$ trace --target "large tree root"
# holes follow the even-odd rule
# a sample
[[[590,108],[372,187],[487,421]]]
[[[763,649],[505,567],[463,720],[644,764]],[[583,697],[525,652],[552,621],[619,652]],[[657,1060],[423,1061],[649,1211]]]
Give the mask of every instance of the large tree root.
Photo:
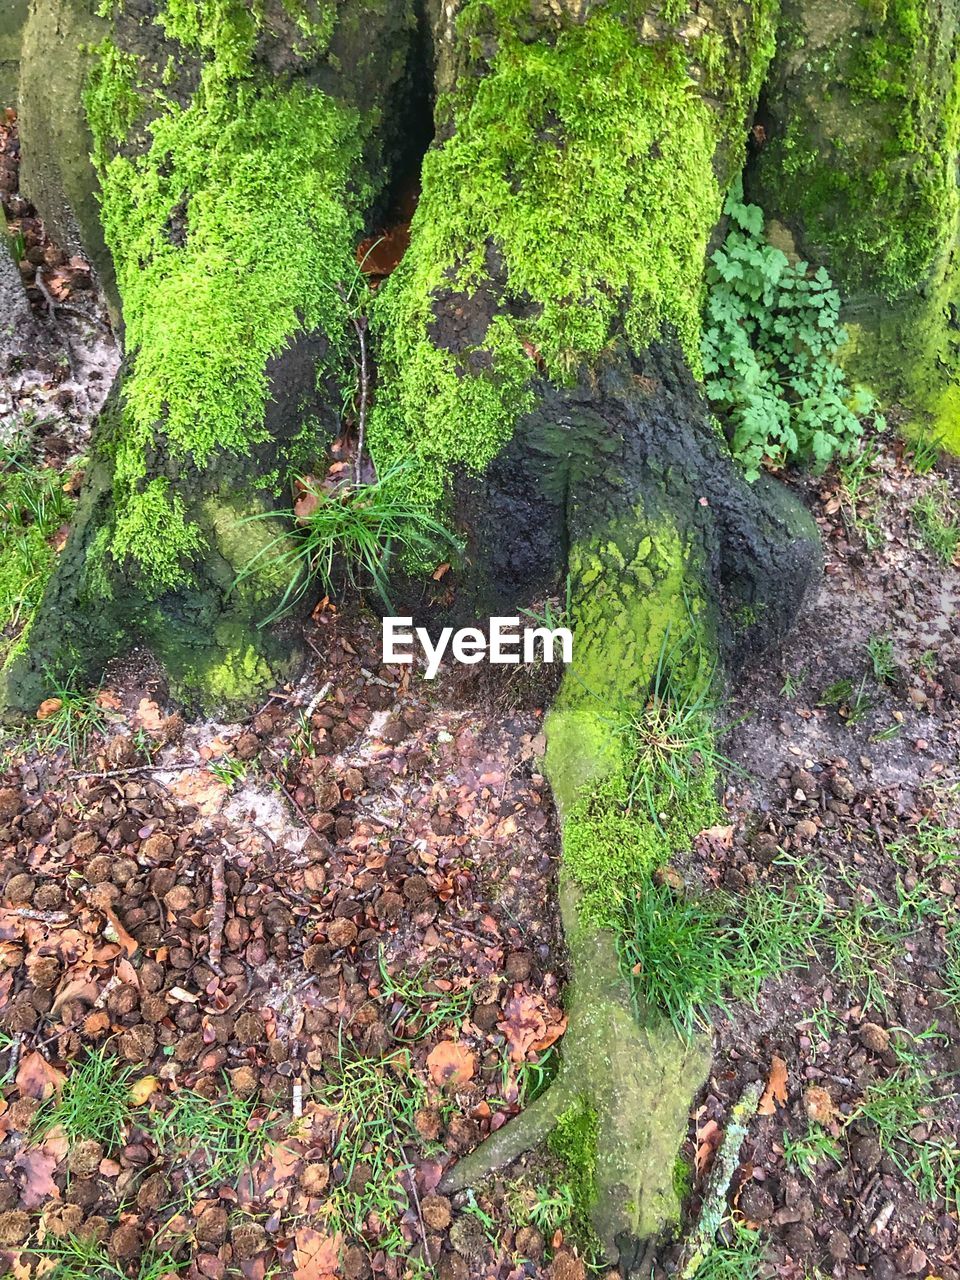
[[[546,1138],[564,1111],[578,1103],[589,1105],[598,1119],[592,1223],[609,1257],[637,1256],[636,1244],[656,1236],[665,1224],[679,1219],[679,1205],[673,1183],[674,1160],[686,1130],[690,1100],[704,1082],[711,1062],[710,1041],[705,1035],[682,1041],[667,1020],[655,1017],[639,1022],[619,966],[612,936],[605,929],[583,929],[578,920],[579,892],[568,879],[561,890],[562,918],[571,949],[572,978],[568,990],[569,1025],[563,1041],[563,1064],[550,1088],[514,1120],[496,1132],[447,1174],[442,1187],[451,1192],[476,1184]]]

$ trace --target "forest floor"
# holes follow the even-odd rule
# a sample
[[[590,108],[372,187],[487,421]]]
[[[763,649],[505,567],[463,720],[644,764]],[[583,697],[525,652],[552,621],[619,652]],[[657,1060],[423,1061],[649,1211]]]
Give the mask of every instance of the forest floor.
[[[361,610],[325,608],[308,624],[309,670],[238,725],[184,720],[145,654],[128,655],[94,692],[54,687],[35,720],[7,736],[0,787],[0,1262],[13,1277],[319,1277],[578,1280],[595,1267],[576,1220],[576,1190],[561,1159],[546,1146],[467,1195],[438,1194],[442,1172],[543,1088],[562,1042],[565,959],[556,909],[557,821],[540,763],[551,674],[423,678],[414,670],[381,664],[379,623]],[[659,960],[650,980],[677,1017],[709,1011],[716,1056],[676,1171],[689,1231],[732,1108],[749,1081],[765,1083],[760,1113],[750,1121],[717,1246],[698,1275],[713,1280],[776,1276],[958,1277],[960,1186],[960,626],[958,470],[889,434],[823,478],[788,476],[820,522],[828,561],[821,588],[784,647],[746,672],[725,700],[726,813],[662,879],[663,893],[636,912],[637,952]],[[107,382],[115,357],[80,263],[59,257],[7,190],[6,211],[25,226],[27,284],[42,261],[60,283],[65,315],[32,285],[44,360],[16,357],[17,438],[0,461],[6,534],[39,518],[23,494],[67,491],[44,529],[43,546],[54,556],[96,400],[77,378],[79,344]],[[682,1244],[660,1249],[653,1274],[675,1273]]]

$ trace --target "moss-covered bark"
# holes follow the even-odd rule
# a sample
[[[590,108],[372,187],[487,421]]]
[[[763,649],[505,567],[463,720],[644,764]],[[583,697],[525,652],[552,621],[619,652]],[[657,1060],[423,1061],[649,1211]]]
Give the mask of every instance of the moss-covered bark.
[[[960,6],[957,0],[888,0],[867,4],[853,0],[785,0],[777,48],[760,111],[764,135],[748,171],[748,194],[792,230],[800,255],[826,264],[847,298],[846,316],[853,339],[848,356],[851,371],[887,401],[902,401],[915,423],[960,452],[960,269],[957,164],[960,141]]]
[[[96,253],[101,235],[111,256],[122,313],[126,361],[121,386],[95,435],[87,484],[69,544],[25,642],[3,675],[6,704],[29,708],[42,696],[48,678],[95,676],[123,642],[146,641],[164,661],[180,694],[212,706],[244,704],[288,669],[296,651],[292,636],[265,634],[258,626],[284,591],[269,563],[235,589],[236,578],[273,526],[256,518],[285,501],[292,468],[308,469],[334,428],[350,328],[341,285],[352,279],[354,246],[388,171],[391,129],[384,125],[404,84],[414,24],[411,3],[298,1],[249,6],[218,0],[181,4],[99,6],[100,17],[85,0],[39,0],[30,26],[31,77],[56,62],[63,29],[70,47],[66,93],[44,100],[36,83],[24,97],[25,135],[47,134],[51,143],[33,147],[31,190],[45,215],[66,207],[77,236]]]
[[[27,14],[28,0],[6,0],[0,15],[0,107],[16,105],[22,32]]]
[[[560,1074],[547,1094],[448,1174],[447,1188],[462,1187],[509,1160],[578,1108],[594,1120],[587,1212],[607,1254],[655,1234],[678,1214],[671,1173],[690,1102],[710,1063],[708,1042],[681,1043],[655,1010],[636,1010],[615,949],[624,900],[650,871],[713,819],[713,777],[706,768],[663,820],[629,803],[630,737],[621,727],[646,700],[668,653],[679,687],[706,685],[722,662],[781,632],[793,616],[816,565],[816,529],[772,486],[747,487],[714,429],[696,389],[704,259],[726,185],[739,168],[747,119],[772,47],[773,6],[718,5],[711,20],[665,8],[653,19],[642,3],[529,3],[525,0],[473,0],[432,14],[439,51],[438,140],[424,162],[422,195],[407,256],[377,302],[382,376],[369,436],[375,461],[416,456],[415,493],[424,503],[453,508],[470,536],[471,576],[485,607],[502,611],[570,569],[575,655],[547,724],[547,768],[563,818],[562,916],[570,949],[569,1022]],[[746,611],[757,621],[746,633],[731,622]]]

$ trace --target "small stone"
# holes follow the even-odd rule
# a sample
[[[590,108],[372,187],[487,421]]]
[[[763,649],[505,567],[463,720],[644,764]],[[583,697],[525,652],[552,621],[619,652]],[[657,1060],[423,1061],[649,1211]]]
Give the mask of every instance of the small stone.
[[[103,1149],[101,1144],[91,1139],[85,1139],[78,1142],[70,1148],[67,1159],[67,1165],[69,1172],[80,1178],[90,1177],[97,1173],[103,1156]]]
[[[871,1135],[859,1135],[852,1140],[850,1146],[851,1156],[856,1166],[865,1173],[872,1173],[879,1165],[882,1154],[881,1148],[877,1139]]]
[[[586,1270],[583,1261],[567,1250],[561,1248],[554,1256],[553,1260],[548,1269],[549,1280],[586,1280]]]
[[[852,1248],[849,1238],[845,1233],[839,1230],[834,1230],[831,1234],[828,1243],[828,1250],[832,1258],[837,1261],[845,1261],[851,1256]]]
[[[773,1215],[775,1206],[773,1197],[770,1191],[761,1184],[751,1181],[744,1187],[739,1200],[739,1207],[747,1219],[757,1222],[765,1222]]]
[[[317,1197],[323,1194],[330,1182],[330,1170],[328,1165],[319,1162],[308,1164],[300,1174],[300,1185],[307,1195]]]
[[[846,803],[852,803],[856,797],[856,789],[851,781],[846,775],[838,774],[831,781],[831,791],[836,798]]]
[[[264,1037],[264,1023],[260,1015],[252,1011],[241,1013],[237,1020],[235,1026],[235,1033],[238,1041],[244,1045],[253,1045],[262,1041]]]
[[[369,1261],[364,1250],[359,1245],[352,1245],[345,1250],[341,1259],[341,1269],[345,1280],[365,1280],[371,1273]]]
[[[826,1126],[833,1120],[835,1113],[835,1106],[831,1097],[827,1090],[819,1086],[810,1086],[804,1090],[803,1097],[804,1109],[807,1117],[811,1122]]]
[[[871,1052],[881,1054],[887,1052],[890,1046],[890,1035],[886,1029],[873,1022],[864,1022],[859,1028],[858,1037],[862,1045]]]
[[[220,1245],[226,1239],[228,1224],[228,1214],[226,1209],[220,1206],[211,1206],[203,1211],[198,1218],[196,1229],[196,1237],[199,1243],[213,1245]]]
[[[794,830],[797,837],[802,840],[807,841],[814,839],[818,832],[818,828],[815,822],[808,819],[802,819],[796,823]]]
[[[540,1232],[533,1226],[520,1227],[516,1235],[515,1244],[517,1254],[522,1258],[538,1263],[542,1260],[545,1242]]]
[[[423,1198],[421,1206],[422,1216],[427,1226],[436,1231],[444,1231],[450,1224],[452,1220],[451,1203],[446,1197],[438,1195],[431,1195]]]
[[[921,1248],[912,1242],[908,1242],[896,1253],[896,1262],[901,1271],[908,1275],[919,1274],[927,1265],[927,1256]]]

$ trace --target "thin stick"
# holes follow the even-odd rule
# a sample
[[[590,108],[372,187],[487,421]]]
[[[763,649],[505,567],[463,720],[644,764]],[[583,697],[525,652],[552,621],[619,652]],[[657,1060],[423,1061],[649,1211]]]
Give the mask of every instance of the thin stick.
[[[216,854],[212,860],[211,879],[213,905],[209,925],[209,940],[208,959],[211,967],[217,972],[221,972],[222,945],[226,915],[226,891],[223,854]]]

